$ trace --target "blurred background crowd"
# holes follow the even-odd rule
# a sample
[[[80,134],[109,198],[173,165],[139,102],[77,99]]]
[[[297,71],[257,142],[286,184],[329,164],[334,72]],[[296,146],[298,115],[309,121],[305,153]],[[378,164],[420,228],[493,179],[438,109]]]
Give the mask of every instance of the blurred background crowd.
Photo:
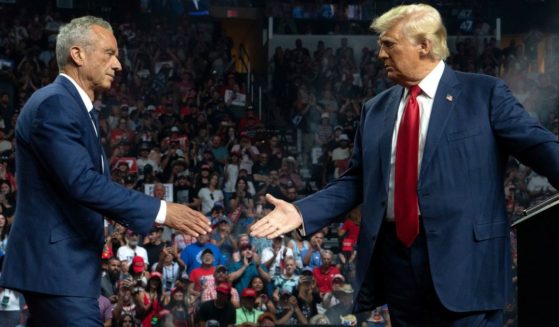
[[[275,16],[277,34],[294,34],[293,44],[271,48],[262,76],[250,77],[241,51],[223,26],[203,13],[203,1],[191,12],[192,3],[177,1],[122,1],[119,8],[99,13],[112,23],[119,45],[123,70],[115,79],[111,91],[97,96],[94,106],[101,112],[101,135],[114,181],[159,198],[185,204],[206,214],[214,227],[211,235],[193,238],[156,225],[148,235],[141,236],[107,219],[106,224],[106,244],[100,261],[104,271],[99,302],[105,326],[199,326],[319,324],[361,324],[389,326],[389,308],[383,307],[356,317],[350,316],[353,296],[352,279],[355,272],[356,241],[362,216],[359,207],[305,240],[295,233],[270,240],[249,237],[248,227],[273,209],[263,198],[267,192],[290,203],[321,188],[347,168],[363,102],[391,86],[376,55],[376,43],[355,47],[352,39],[365,32],[376,11],[363,0],[347,5],[344,19],[313,22],[308,15],[331,15],[321,1],[270,2],[246,1],[218,1],[206,5],[260,7],[266,16]],[[70,18],[84,13],[41,2],[42,6],[0,4],[0,250],[3,255],[17,203],[14,164],[14,126],[21,108],[31,93],[52,81],[58,73],[54,51],[57,29]],[[477,72],[502,77],[527,111],[558,135],[559,38],[532,29],[505,42],[497,40],[489,23],[474,21],[471,34],[456,30],[447,64],[460,71]],[[511,159],[505,185],[511,222],[521,216],[524,209],[556,192],[545,179]],[[13,326],[25,323],[26,309],[17,292],[1,289],[0,326]],[[515,302],[509,305],[507,325],[515,326]],[[320,34],[339,35],[335,46],[320,39]],[[255,96],[254,85],[264,86],[264,96]]]

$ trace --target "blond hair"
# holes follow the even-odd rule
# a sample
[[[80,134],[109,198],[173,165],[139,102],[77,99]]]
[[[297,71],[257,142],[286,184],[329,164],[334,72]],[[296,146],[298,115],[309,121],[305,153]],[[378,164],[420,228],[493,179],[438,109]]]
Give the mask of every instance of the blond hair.
[[[392,28],[403,21],[402,30],[403,35],[415,43],[419,43],[424,40],[428,40],[432,44],[432,49],[430,54],[433,58],[445,60],[449,55],[447,43],[447,33],[439,13],[436,9],[429,5],[425,4],[413,4],[411,5],[403,5],[395,7],[374,20],[370,26],[371,29],[380,34]]]

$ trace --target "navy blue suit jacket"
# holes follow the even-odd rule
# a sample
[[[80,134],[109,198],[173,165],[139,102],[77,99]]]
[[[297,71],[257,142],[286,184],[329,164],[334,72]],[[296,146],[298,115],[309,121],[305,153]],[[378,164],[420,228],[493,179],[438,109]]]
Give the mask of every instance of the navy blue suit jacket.
[[[35,92],[23,108],[16,126],[16,142],[17,208],[7,248],[0,284],[8,288],[56,295],[98,297],[100,291],[101,255],[104,240],[102,215],[109,217],[138,232],[148,234],[160,207],[160,200],[125,188],[110,180],[109,169],[105,156],[105,174],[101,169],[101,158],[104,154],[90,117],[75,87],[67,78],[59,76],[53,83]]]
[[[546,176],[554,187],[559,187],[559,144],[555,136],[532,119],[512,95],[503,81],[489,76],[456,72],[446,66],[435,96],[417,188],[420,211],[426,234],[429,262],[435,289],[443,305],[450,310],[462,312],[467,311],[501,309],[509,298],[511,282],[511,262],[509,226],[505,208],[504,185],[505,164],[509,154]],[[368,101],[364,106],[349,171],[322,190],[298,202],[303,217],[306,233],[312,233],[361,203],[363,212],[358,247],[356,286],[356,310],[363,310],[383,303],[383,292],[379,274],[382,268],[376,261],[375,245],[387,208],[390,161],[393,131],[403,90],[402,86],[395,86]]]

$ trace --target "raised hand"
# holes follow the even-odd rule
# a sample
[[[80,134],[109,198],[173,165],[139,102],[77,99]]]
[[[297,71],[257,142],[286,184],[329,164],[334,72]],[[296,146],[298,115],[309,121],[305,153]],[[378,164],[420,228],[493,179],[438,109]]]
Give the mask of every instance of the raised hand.
[[[169,202],[167,202],[167,213],[165,221],[165,225],[170,227],[190,236],[197,237],[201,234],[206,234],[211,232],[211,225],[209,219],[201,213],[183,205]]]
[[[276,198],[269,194],[266,194],[266,200],[275,206],[274,210],[250,227],[252,237],[266,237],[270,239],[292,231],[302,225],[303,220],[298,210],[294,205],[282,200]]]

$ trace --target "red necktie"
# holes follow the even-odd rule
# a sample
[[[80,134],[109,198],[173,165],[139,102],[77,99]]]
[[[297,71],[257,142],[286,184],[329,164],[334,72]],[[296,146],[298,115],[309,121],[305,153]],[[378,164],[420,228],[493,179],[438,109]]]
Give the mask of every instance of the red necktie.
[[[409,88],[409,97],[400,124],[397,138],[395,166],[395,180],[394,203],[396,230],[397,236],[405,246],[410,247],[414,241],[419,232],[418,201],[417,192],[418,166],[419,129],[420,121],[419,106],[416,98],[421,92],[420,86],[415,85]]]

